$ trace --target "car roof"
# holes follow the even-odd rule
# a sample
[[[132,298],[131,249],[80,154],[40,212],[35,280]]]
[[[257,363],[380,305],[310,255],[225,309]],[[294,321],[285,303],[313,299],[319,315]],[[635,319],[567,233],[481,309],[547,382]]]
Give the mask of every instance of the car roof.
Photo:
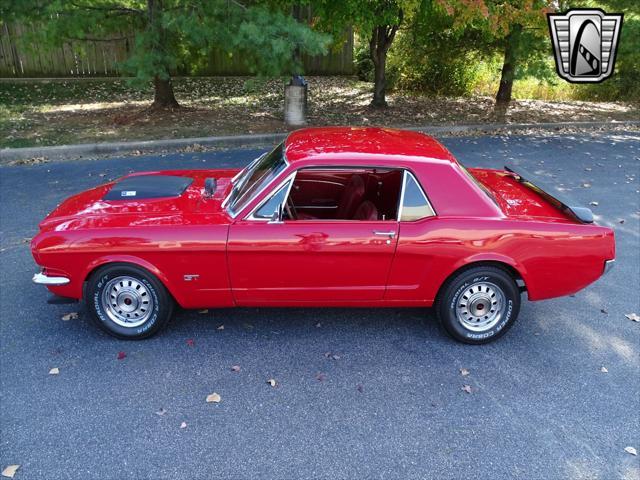
[[[369,155],[378,159],[385,156],[404,157],[408,160],[417,161],[424,159],[431,161],[441,161],[445,163],[456,163],[455,158],[447,149],[431,136],[419,132],[395,129],[371,127],[321,127],[297,130],[288,135],[285,141],[285,155],[288,162],[293,163],[303,160],[349,160],[356,156]]]

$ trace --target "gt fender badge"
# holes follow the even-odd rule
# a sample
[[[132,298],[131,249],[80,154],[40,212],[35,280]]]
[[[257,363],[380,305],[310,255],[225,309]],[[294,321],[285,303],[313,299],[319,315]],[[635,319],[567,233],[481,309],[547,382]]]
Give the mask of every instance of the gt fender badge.
[[[613,74],[621,27],[623,22],[623,13],[607,14],[599,9],[571,9],[562,14],[547,14],[550,34],[553,46],[557,73],[562,78],[572,83],[600,83]]]
[[[131,197],[136,196],[137,192],[138,191],[128,191],[124,190],[121,192],[121,196],[124,197]]]

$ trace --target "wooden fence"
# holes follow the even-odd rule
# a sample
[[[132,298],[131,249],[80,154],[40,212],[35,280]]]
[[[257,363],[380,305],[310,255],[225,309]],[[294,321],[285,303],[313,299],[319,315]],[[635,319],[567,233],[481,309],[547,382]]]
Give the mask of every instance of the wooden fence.
[[[0,33],[0,77],[8,78],[53,77],[85,77],[118,76],[122,74],[120,64],[129,57],[134,41],[134,36],[123,34],[97,41],[77,41],[69,42],[58,48],[39,48],[35,45],[29,45],[25,40],[33,26],[3,23]],[[341,51],[332,51],[325,56],[302,57],[306,74],[321,75],[349,75],[353,73],[353,33],[349,32]],[[238,56],[231,57],[221,51],[215,51],[210,54],[208,63],[196,72],[174,72],[180,75],[189,75],[193,74],[213,76],[236,75],[250,75],[249,70]]]

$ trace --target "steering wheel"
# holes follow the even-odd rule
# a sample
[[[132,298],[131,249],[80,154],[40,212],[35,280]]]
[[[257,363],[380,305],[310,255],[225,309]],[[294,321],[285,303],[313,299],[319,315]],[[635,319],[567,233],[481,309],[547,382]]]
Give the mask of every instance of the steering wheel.
[[[285,209],[287,214],[289,218],[293,220],[297,220],[297,212],[290,196],[286,199],[285,205]]]

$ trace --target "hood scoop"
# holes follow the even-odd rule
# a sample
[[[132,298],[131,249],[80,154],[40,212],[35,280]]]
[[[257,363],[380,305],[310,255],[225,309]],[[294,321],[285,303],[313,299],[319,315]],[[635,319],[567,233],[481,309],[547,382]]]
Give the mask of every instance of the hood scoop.
[[[133,200],[180,196],[193,181],[193,179],[188,177],[167,175],[138,175],[125,178],[117,183],[104,195],[103,200],[122,200],[131,201]]]

